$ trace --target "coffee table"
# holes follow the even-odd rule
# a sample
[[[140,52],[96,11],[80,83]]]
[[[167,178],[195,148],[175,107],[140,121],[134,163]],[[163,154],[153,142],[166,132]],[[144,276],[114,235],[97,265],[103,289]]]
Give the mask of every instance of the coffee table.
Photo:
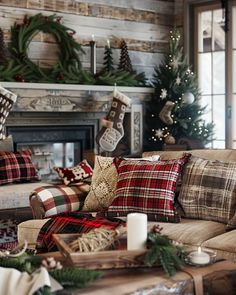
[[[175,294],[188,295],[192,294],[199,295],[203,295],[203,287],[209,294],[220,295],[236,295],[236,263],[224,260],[205,267],[199,267],[187,266],[170,278],[165,274],[163,270],[157,267],[155,268],[135,268],[102,270],[102,278],[92,283],[86,288],[74,290],[64,290],[59,293],[61,295],[133,295],[154,295],[158,294],[165,295],[171,295]],[[43,256],[52,256],[66,264],[66,262],[59,252],[57,252],[44,254]]]

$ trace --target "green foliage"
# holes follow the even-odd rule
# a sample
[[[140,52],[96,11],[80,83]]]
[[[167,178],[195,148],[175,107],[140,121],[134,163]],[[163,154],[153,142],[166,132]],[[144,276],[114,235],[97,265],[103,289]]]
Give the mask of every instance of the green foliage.
[[[184,252],[182,247],[174,245],[168,237],[164,235],[162,235],[158,232],[153,231],[148,233],[147,244],[147,248],[149,249],[145,257],[145,263],[147,266],[151,266],[158,262],[160,262],[163,268],[167,275],[171,276],[175,274],[176,270],[180,269],[183,265],[183,256]]]
[[[104,60],[103,67],[102,71],[109,72],[115,71],[114,70],[114,65],[113,63],[112,48],[107,46],[105,48],[104,56]]]
[[[61,24],[61,18],[54,15],[44,16],[40,13],[30,17],[25,16],[24,20],[22,24],[14,24],[11,29],[11,41],[9,45],[10,61],[0,65],[0,80],[5,81],[11,81],[43,83],[54,83],[100,85],[113,85],[115,84],[125,86],[146,86],[146,78],[144,73],[137,74],[132,68],[131,62],[129,57],[126,43],[124,43],[121,51],[120,68],[117,72],[114,70],[112,53],[112,49],[106,46],[104,55],[104,66],[101,72],[94,76],[90,72],[83,69],[80,61],[79,54],[85,53],[80,45],[73,37],[75,31]],[[27,54],[30,43],[35,36],[40,31],[47,33],[52,34],[60,48],[59,57],[59,62],[51,68],[42,68],[29,59]]]
[[[65,267],[61,269],[49,270],[49,274],[56,280],[64,287],[77,288],[82,288],[91,282],[97,279],[101,276],[101,273],[97,271],[91,270],[82,269]],[[41,264],[43,257],[30,255],[25,253],[20,256],[15,258],[7,257],[0,257],[0,266],[7,268],[14,268],[22,272],[25,271],[30,274],[36,270]],[[46,295],[51,294],[49,287],[44,287],[33,294],[36,295]]]
[[[97,271],[85,270],[87,269],[69,268],[69,267],[64,269],[64,271],[58,270],[53,270],[49,271],[50,275],[59,282],[64,287],[72,287],[81,288],[85,287],[88,283],[100,278],[101,274],[101,273]]]
[[[152,84],[155,89],[155,93],[148,106],[147,114],[147,139],[151,147],[161,148],[167,135],[172,135],[175,139],[177,143],[180,138],[186,138],[194,140],[198,140],[205,144],[212,140],[213,132],[214,127],[212,123],[207,123],[202,119],[202,115],[206,112],[206,107],[202,107],[200,103],[201,95],[196,75],[192,71],[190,65],[187,63],[186,58],[183,53],[183,49],[180,43],[180,36],[178,31],[175,30],[171,33],[169,47],[169,52],[165,54],[163,60],[159,66],[155,67]],[[168,125],[160,119],[159,114],[167,101],[171,101],[175,104],[171,113],[174,124]],[[194,97],[194,102],[189,104],[183,102],[183,94],[188,92],[192,93]],[[166,89],[167,95],[166,97],[162,97],[162,91]],[[159,130],[163,132],[163,136],[158,135],[155,131]]]
[[[79,54],[84,52],[79,43],[77,43],[73,37],[75,31],[65,26],[60,23],[61,19],[55,15],[48,16],[44,16],[40,13],[33,16],[24,18],[24,22],[21,24],[14,24],[11,29],[11,41],[9,45],[9,51],[11,55],[11,61],[1,69],[0,79],[7,81],[14,81],[41,82],[51,83],[57,81],[62,81],[57,77],[60,77],[59,69],[63,68],[68,72],[68,67],[76,64],[77,73],[79,73],[81,68],[81,63],[79,58]],[[60,48],[59,57],[60,62],[50,69],[41,68],[29,59],[27,53],[30,42],[39,31],[46,33],[52,34]]]

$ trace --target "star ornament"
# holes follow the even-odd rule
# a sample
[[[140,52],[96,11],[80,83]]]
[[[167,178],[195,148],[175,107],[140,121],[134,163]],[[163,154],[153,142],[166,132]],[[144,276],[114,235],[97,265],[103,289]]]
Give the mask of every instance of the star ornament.
[[[164,89],[161,89],[161,92],[160,97],[162,100],[166,98],[167,96],[167,91],[164,87]]]
[[[179,85],[181,84],[181,78],[178,76],[176,79],[176,84]]]
[[[179,58],[174,57],[171,63],[170,62],[171,67],[172,65],[174,69],[177,69],[180,63],[178,59]]]
[[[162,131],[159,127],[159,129],[155,130],[155,137],[161,138],[162,136],[163,138],[163,129]]]

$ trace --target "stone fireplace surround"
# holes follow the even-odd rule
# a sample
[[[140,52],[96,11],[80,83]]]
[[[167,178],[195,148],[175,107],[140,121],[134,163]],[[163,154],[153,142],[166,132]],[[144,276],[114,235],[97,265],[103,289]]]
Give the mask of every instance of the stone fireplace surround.
[[[51,84],[29,83],[23,83],[1,82],[2,86],[5,87],[18,95],[17,100],[7,120],[6,127],[9,134],[13,133],[13,140],[15,140],[15,144],[22,140],[22,130],[27,133],[30,129],[34,136],[28,136],[27,142],[34,141],[39,130],[46,132],[53,129],[60,131],[64,128],[74,129],[77,125],[78,129],[74,133],[75,141],[83,140],[80,150],[80,158],[83,158],[88,150],[92,150],[96,153],[100,153],[99,148],[96,144],[95,139],[97,133],[101,127],[100,121],[108,112],[112,98],[113,86],[81,85]],[[149,100],[153,92],[153,88],[129,87],[118,87],[117,89],[132,99],[131,107],[127,109],[125,117],[124,126],[125,133],[124,140],[127,146],[128,154],[137,155],[142,152],[143,142],[143,117],[144,113],[143,108],[145,101]],[[48,138],[49,141],[53,141],[53,138]],[[118,150],[118,154],[123,152]]]

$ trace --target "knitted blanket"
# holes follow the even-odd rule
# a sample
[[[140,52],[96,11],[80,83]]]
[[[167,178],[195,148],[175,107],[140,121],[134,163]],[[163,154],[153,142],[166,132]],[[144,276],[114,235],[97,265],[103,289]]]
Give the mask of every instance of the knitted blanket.
[[[54,251],[57,251],[57,247],[52,237],[52,234],[59,233],[84,233],[88,232],[93,229],[101,227],[105,227],[109,229],[116,229],[119,225],[124,224],[124,221],[112,218],[106,219],[100,216],[93,217],[92,214],[88,213],[76,212],[72,212],[74,213],[65,214],[52,218],[45,223],[41,229],[38,236],[36,249],[38,254],[39,253]]]

